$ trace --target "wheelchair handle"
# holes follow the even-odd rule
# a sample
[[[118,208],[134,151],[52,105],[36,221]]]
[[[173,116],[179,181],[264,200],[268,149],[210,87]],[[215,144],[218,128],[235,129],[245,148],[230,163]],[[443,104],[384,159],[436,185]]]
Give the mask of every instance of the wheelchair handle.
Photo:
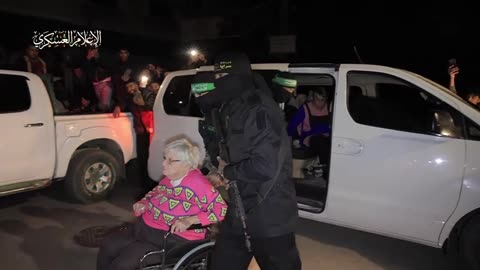
[[[208,229],[209,225],[205,226],[201,224],[194,224],[187,228],[187,232],[188,231],[199,229]],[[166,247],[168,238],[172,233],[171,231],[172,225],[169,225],[169,229],[168,230],[163,236],[163,247]]]

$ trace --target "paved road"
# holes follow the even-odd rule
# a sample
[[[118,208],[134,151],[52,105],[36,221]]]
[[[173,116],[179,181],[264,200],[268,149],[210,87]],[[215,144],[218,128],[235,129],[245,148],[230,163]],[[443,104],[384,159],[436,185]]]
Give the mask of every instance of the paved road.
[[[77,246],[73,240],[75,233],[90,226],[110,224],[114,225],[131,219],[130,206],[141,195],[138,189],[125,185],[116,191],[110,200],[89,205],[81,205],[70,203],[64,198],[60,183],[44,190],[0,198],[0,269],[31,270],[95,270],[96,249]],[[440,250],[407,242],[306,220],[301,220],[297,234],[297,238],[304,269],[360,270],[365,269],[417,269],[421,270],[446,269],[446,260],[442,255]]]

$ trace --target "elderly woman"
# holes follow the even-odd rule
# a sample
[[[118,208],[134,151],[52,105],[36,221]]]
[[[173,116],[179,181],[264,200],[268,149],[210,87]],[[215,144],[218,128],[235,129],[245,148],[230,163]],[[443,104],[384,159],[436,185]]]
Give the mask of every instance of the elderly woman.
[[[144,198],[133,205],[135,216],[139,217],[136,223],[126,229],[108,238],[103,242],[98,255],[97,270],[118,269],[135,269],[143,255],[150,251],[162,249],[163,236],[169,229],[173,234],[168,237],[170,245],[180,244],[187,241],[204,239],[206,235],[205,229],[187,230],[191,225],[198,224],[207,225],[223,220],[227,210],[227,206],[217,191],[197,168],[201,161],[198,147],[194,146],[186,138],[167,144],[163,163],[165,177],[160,181],[159,185],[147,194]]]
[[[289,135],[296,139],[300,139],[300,143],[305,146],[310,146],[310,137],[320,135],[329,136],[330,128],[330,118],[328,104],[328,95],[324,87],[312,90],[313,100],[308,102],[299,109],[293,119],[288,126],[288,131]]]
[[[307,103],[300,108],[292,121],[288,124],[288,133],[294,139],[298,139],[302,147],[311,151],[316,155],[317,155],[320,163],[324,167],[324,175],[327,176],[327,163],[329,159],[329,154],[331,127],[331,122],[329,110],[329,101],[327,91],[322,87],[313,90],[313,100]]]

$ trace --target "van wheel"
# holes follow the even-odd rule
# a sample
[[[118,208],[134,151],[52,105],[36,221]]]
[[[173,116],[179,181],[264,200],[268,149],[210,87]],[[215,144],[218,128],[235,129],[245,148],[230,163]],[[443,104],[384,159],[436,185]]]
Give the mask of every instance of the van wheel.
[[[70,163],[65,181],[65,188],[69,195],[77,201],[83,203],[89,203],[105,199],[112,190],[117,181],[120,172],[120,168],[118,160],[108,152],[98,149],[83,149],[75,153]]]
[[[460,256],[464,269],[469,270],[480,269],[480,215],[477,215],[468,223],[464,229],[461,237],[460,248]]]

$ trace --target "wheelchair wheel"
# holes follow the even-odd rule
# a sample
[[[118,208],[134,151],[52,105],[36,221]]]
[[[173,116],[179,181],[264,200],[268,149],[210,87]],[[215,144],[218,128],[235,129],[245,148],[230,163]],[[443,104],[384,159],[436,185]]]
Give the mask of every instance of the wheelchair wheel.
[[[172,270],[207,270],[211,258],[211,254],[215,243],[213,242],[209,242],[198,246],[193,249],[184,255],[175,265]]]

